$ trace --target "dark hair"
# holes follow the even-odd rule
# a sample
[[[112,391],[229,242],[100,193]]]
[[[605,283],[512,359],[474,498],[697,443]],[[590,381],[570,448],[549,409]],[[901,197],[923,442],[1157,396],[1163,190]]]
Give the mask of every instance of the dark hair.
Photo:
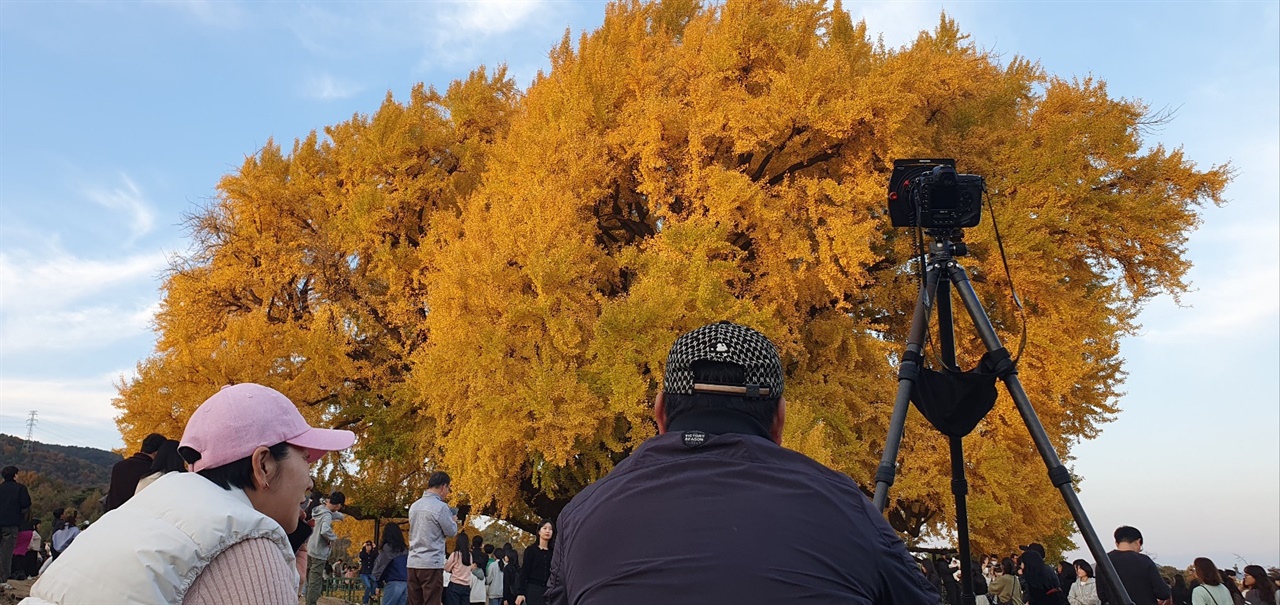
[[[479,565],[483,565],[487,563],[487,557],[483,549],[484,542],[483,537],[478,534],[472,538],[471,545],[471,555],[472,561]]]
[[[1056,585],[1056,574],[1051,576],[1042,556],[1037,550],[1029,549],[1023,553],[1020,563],[1023,569],[1023,577],[1026,581],[1029,588],[1049,589]]]
[[[448,485],[452,482],[450,477],[445,471],[434,471],[429,477],[427,487],[429,489],[435,488],[444,485]]]
[[[313,512],[315,508],[319,506],[323,500],[323,494],[317,489],[313,488],[306,503],[303,506],[303,516],[304,520],[309,521],[313,519]]]
[[[1255,565],[1246,565],[1243,570],[1244,575],[1254,579],[1254,584],[1252,589],[1257,591],[1263,603],[1267,605],[1277,605],[1276,590],[1276,586],[1267,575],[1265,570],[1261,566]]]
[[[141,452],[145,454],[155,454],[167,440],[163,435],[156,433],[151,433],[143,439],[141,447]]]
[[[1117,544],[1124,543],[1131,543],[1143,539],[1141,532],[1137,529],[1131,526],[1119,526],[1114,533],[1114,539]]]
[[[518,571],[520,568],[519,554],[514,547],[504,549],[504,557],[508,559],[505,568],[513,568]]]
[[[1081,559],[1077,559],[1073,564],[1073,566],[1083,570],[1089,578],[1094,578],[1095,574],[1094,570],[1088,561]],[[1181,580],[1181,575],[1177,577]]]
[[[14,480],[19,470],[16,466],[7,466],[0,470],[0,476],[6,481],[10,481]]]
[[[1240,591],[1233,575],[1224,572],[1222,576],[1223,583],[1231,594],[1236,595],[1240,595]]]
[[[1015,573],[1013,560],[1009,557],[1004,557],[1006,558],[1001,559],[1000,564],[1003,573],[1007,575],[1014,575]]]
[[[491,544],[486,544],[483,546],[483,550],[486,555],[492,555],[495,550],[494,546]]]
[[[381,543],[384,548],[389,547],[392,552],[398,553],[407,550],[406,543],[401,528],[396,523],[389,523],[383,530]]]
[[[666,419],[668,423],[687,413],[705,411],[719,413],[730,412],[740,414],[757,423],[766,431],[771,428],[778,409],[779,398],[753,398],[741,396],[703,393],[690,394],[668,393],[664,392]],[[739,364],[706,360],[698,360],[690,363],[690,369],[696,382],[715,384],[725,384],[742,385],[745,381],[745,369]]]
[[[78,511],[73,508],[69,508],[64,511],[62,518],[63,520],[68,521],[74,522],[78,515]]]
[[[1217,586],[1222,584],[1222,577],[1217,567],[1210,559],[1203,557],[1194,559],[1193,565],[1197,578],[1203,583],[1212,586]]]
[[[150,468],[150,473],[186,472],[185,462],[178,451],[180,442],[173,440],[165,440],[164,442],[156,452],[155,457]]]
[[[455,552],[459,553],[462,560],[462,564],[468,566],[472,564],[471,555],[469,551],[469,538],[465,532],[459,532],[455,542]]]
[[[217,467],[200,470],[199,474],[225,490],[236,488],[252,491],[256,489],[253,480],[252,455]],[[269,447],[268,450],[272,458],[277,461],[283,460],[289,456],[290,445],[286,442],[282,442]],[[185,448],[190,453],[194,452],[189,448]]]
[[[328,500],[330,504],[344,505],[346,500],[345,495],[340,491],[333,491]]]

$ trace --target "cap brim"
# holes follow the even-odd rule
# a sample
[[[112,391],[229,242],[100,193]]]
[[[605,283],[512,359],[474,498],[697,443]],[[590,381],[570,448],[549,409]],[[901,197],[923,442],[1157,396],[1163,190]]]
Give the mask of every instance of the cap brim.
[[[293,445],[322,453],[347,449],[353,445],[355,438],[353,431],[330,429],[309,428],[305,433],[286,441]]]

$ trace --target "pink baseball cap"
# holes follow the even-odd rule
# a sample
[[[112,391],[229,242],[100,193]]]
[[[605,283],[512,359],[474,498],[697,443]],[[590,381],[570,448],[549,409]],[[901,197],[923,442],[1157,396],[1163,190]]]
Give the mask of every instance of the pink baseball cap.
[[[259,447],[269,447],[283,442],[320,453],[346,449],[354,443],[354,433],[346,430],[321,429],[310,427],[292,402],[276,390],[258,384],[244,383],[224,387],[201,404],[188,421],[180,443],[180,448],[190,448],[199,454],[199,459],[190,465],[192,471],[214,468],[248,457]]]

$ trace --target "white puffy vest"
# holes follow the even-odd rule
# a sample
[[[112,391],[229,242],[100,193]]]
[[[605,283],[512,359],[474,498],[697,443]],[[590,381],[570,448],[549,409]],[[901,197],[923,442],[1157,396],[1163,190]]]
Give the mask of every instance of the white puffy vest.
[[[32,587],[30,597],[22,601],[22,605],[147,604],[180,603],[196,578],[217,555],[245,539],[264,537],[273,540],[297,580],[294,554],[284,529],[274,520],[254,509],[242,489],[224,490],[195,473],[169,473],[86,529],[63,554],[58,557]]]

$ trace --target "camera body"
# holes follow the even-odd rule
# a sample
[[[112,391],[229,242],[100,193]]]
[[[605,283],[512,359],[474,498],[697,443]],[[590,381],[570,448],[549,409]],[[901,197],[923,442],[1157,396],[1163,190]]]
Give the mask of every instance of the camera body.
[[[954,159],[905,159],[895,161],[888,188],[888,204],[892,226],[956,229],[978,226],[981,216],[982,195],[985,190],[985,182],[980,175],[956,173]]]

